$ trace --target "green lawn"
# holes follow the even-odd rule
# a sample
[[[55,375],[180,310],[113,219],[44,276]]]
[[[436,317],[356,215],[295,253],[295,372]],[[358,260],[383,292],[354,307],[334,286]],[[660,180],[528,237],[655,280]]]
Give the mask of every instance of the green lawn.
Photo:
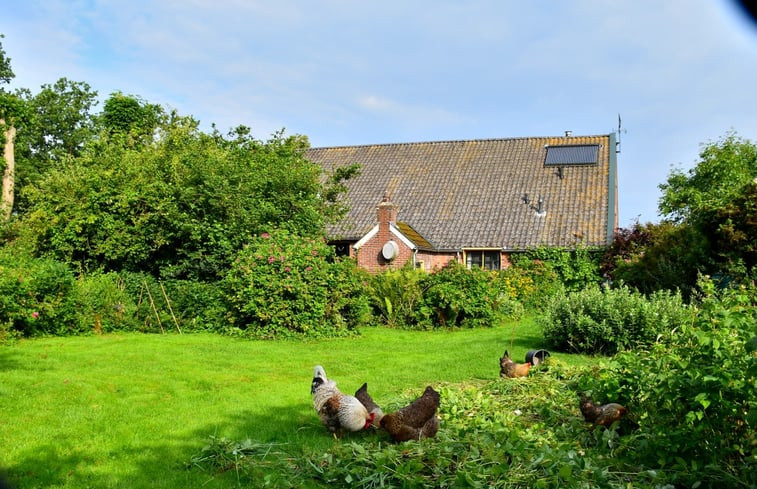
[[[367,381],[372,395],[379,403],[396,400],[429,384],[461,383],[498,377],[498,358],[506,347],[516,360],[522,361],[528,349],[543,347],[540,334],[530,320],[513,325],[464,331],[416,332],[369,328],[358,337],[332,340],[262,342],[203,334],[183,335],[116,334],[101,336],[34,339],[0,346],[0,466],[17,489],[37,487],[54,488],[148,488],[228,487],[221,478],[214,478],[199,470],[186,468],[186,464],[212,436],[327,448],[337,442],[325,432],[312,408],[309,388],[313,366],[320,363],[344,391],[351,392]],[[592,358],[559,354],[559,358],[567,364],[588,364]]]

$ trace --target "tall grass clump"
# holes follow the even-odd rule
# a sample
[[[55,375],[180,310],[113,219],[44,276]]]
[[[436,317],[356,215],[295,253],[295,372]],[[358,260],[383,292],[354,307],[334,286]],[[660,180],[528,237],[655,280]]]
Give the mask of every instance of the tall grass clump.
[[[542,329],[545,340],[551,347],[561,351],[592,354],[612,354],[633,348],[652,344],[659,335],[667,333],[691,321],[692,311],[684,304],[680,294],[667,291],[658,291],[648,297],[625,286],[613,289],[593,287],[577,292],[552,297],[537,320]]]

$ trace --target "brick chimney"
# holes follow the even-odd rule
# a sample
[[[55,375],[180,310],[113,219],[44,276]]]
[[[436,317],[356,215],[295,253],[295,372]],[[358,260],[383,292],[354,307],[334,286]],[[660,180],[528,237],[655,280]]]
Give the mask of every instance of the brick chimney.
[[[398,212],[398,207],[390,202],[388,193],[385,193],[381,202],[377,207],[377,215],[379,227],[379,236],[385,237],[385,239],[389,239],[389,224],[396,224]]]

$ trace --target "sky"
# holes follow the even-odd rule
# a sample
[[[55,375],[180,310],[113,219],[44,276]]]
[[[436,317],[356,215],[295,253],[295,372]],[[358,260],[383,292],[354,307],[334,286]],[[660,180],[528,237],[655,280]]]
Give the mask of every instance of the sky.
[[[757,142],[757,27],[734,0],[366,0],[0,0],[0,39],[16,76],[6,89],[27,88],[34,93],[61,78],[88,83],[102,101],[117,90],[196,118],[208,132],[214,123],[222,133],[241,124],[249,127],[256,138],[266,140],[276,131],[307,136],[313,147],[451,140],[556,136],[618,133],[619,226],[658,221],[659,184],[665,181],[673,168],[690,169],[697,163],[702,145],[714,143],[729,134]]]

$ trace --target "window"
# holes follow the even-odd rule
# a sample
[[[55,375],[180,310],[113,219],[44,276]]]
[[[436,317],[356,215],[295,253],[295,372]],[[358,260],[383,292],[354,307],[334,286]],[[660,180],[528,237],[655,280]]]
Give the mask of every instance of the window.
[[[596,165],[598,160],[599,145],[595,144],[587,145],[571,145],[549,146],[546,149],[545,166],[591,165]]]
[[[482,268],[488,270],[500,270],[500,250],[466,250],[466,265],[468,269],[475,267]]]
[[[333,244],[335,251],[335,255],[339,257],[350,257],[350,242],[337,242]]]

